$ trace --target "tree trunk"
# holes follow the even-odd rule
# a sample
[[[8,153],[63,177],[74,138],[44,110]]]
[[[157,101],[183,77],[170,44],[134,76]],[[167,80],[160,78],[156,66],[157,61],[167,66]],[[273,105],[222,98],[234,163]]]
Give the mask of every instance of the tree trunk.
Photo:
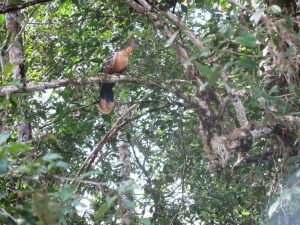
[[[6,13],[6,24],[7,34],[9,38],[9,44],[7,49],[9,56],[9,63],[13,65],[13,78],[19,82],[23,87],[25,84],[25,67],[24,69],[25,56],[22,39],[22,34],[23,32],[21,22],[22,19],[20,11],[14,11],[12,12]],[[18,128],[18,141],[22,142],[23,141],[29,141],[32,137],[31,129],[31,125],[28,120],[28,116],[29,110],[27,109],[22,112],[24,117],[22,122],[19,123]],[[22,101],[19,108],[22,108]],[[23,98],[23,102],[27,101]],[[9,0],[8,4],[11,2]]]
[[[118,158],[120,169],[120,189],[124,190],[120,195],[118,199],[119,205],[119,210],[121,221],[120,225],[130,225],[134,224],[134,210],[131,206],[130,208],[128,203],[132,203],[133,201],[133,197],[131,192],[130,192],[132,184],[132,180],[130,177],[130,153],[129,142],[124,129],[123,129],[118,132],[117,140],[118,142]],[[125,105],[120,107],[120,115],[121,117],[125,115],[128,109],[129,108]]]

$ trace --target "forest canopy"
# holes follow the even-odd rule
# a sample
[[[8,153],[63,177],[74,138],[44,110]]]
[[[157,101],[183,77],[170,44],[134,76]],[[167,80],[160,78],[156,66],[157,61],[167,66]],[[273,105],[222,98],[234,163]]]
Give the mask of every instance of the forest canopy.
[[[296,0],[129,0],[3,0],[0,4],[0,66],[1,70],[0,91],[0,224],[37,225],[76,224],[166,225],[261,224],[298,224],[300,212],[300,94],[300,32],[300,3]],[[113,83],[114,106],[110,113],[100,113],[98,105],[101,98],[99,87]],[[127,69],[120,72],[112,69],[122,54],[129,58]]]

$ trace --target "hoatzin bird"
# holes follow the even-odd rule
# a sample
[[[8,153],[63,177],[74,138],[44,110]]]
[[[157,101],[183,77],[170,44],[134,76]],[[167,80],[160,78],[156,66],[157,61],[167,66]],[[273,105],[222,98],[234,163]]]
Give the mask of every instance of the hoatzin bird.
[[[134,38],[130,43],[125,49],[115,52],[112,53],[103,64],[101,72],[108,74],[121,73],[125,72],[128,67],[128,61],[129,57],[132,52],[138,45],[137,41]],[[100,93],[99,110],[103,113],[107,114],[111,112],[114,106],[114,99],[113,88],[115,84],[116,83],[104,83],[100,84]]]

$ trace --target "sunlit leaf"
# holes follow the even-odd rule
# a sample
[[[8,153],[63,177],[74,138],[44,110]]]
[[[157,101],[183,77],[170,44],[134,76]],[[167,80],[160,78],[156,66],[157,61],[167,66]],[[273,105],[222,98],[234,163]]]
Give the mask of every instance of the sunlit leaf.
[[[196,65],[196,66],[201,75],[206,76],[209,84],[212,85],[214,85],[218,80],[220,76],[221,69],[218,67],[211,67],[211,68],[205,65],[199,64]]]
[[[47,162],[52,161],[59,159],[61,159],[62,158],[60,154],[56,153],[49,153],[45,155],[45,157],[44,155],[42,159],[45,161],[49,161]]]
[[[0,23],[3,23],[5,20],[5,16],[2,14],[0,14]]]
[[[63,161],[57,161],[55,165],[57,166],[55,167],[66,169],[69,167],[69,164]]]
[[[114,197],[109,197],[107,198],[105,203],[99,208],[100,209],[96,211],[94,215],[95,219],[97,220],[101,219],[108,210],[109,210],[113,203],[117,198],[117,196],[112,196]]]
[[[243,33],[243,34],[235,38],[235,41],[241,45],[247,47],[253,48],[257,47],[256,40],[256,38],[252,35],[254,34],[247,33]]]
[[[27,165],[20,165],[22,166],[18,167],[17,171],[20,173],[29,174],[32,172],[32,167],[31,167]]]
[[[205,47],[203,48],[198,52],[200,53],[196,55],[201,58],[202,57],[207,57],[210,53],[209,48]]]
[[[127,95],[127,93],[125,89],[121,90],[119,97],[120,97],[120,100],[125,100],[125,99]]]
[[[270,5],[271,12],[275,14],[280,14],[282,11],[280,7],[281,6],[276,5],[272,5],[271,7]]]
[[[7,63],[4,65],[3,73],[6,77],[7,76],[11,74],[13,70],[14,66],[13,64]]]
[[[28,150],[32,148],[26,144],[20,143],[13,143],[11,144],[5,145],[0,147],[0,152],[2,153],[4,152],[15,153]]]

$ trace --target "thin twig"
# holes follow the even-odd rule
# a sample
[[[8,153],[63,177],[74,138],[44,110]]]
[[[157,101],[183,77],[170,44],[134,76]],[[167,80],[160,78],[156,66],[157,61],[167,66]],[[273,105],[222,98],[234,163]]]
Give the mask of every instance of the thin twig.
[[[0,213],[3,214],[3,215],[8,217],[12,220],[17,224],[19,224],[17,220],[3,208],[0,208]]]

